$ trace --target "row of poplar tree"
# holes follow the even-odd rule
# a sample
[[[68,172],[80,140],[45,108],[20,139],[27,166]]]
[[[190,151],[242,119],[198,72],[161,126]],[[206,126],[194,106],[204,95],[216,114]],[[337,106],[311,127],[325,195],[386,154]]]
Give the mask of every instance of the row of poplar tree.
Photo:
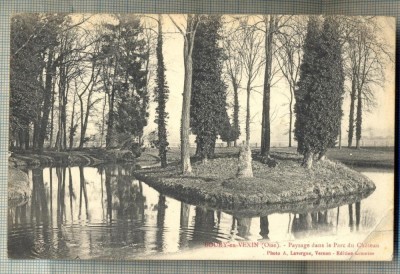
[[[261,154],[268,157],[270,146],[270,96],[273,85],[283,77],[288,82],[289,142],[291,147],[293,121],[299,153],[303,153],[305,165],[310,165],[313,156],[323,157],[327,148],[334,146],[341,132],[342,106],[346,78],[349,82],[350,105],[348,139],[351,147],[355,128],[358,148],[361,137],[362,112],[375,104],[374,89],[383,85],[386,60],[391,58],[386,44],[378,37],[379,26],[374,18],[282,16],[277,15],[247,16],[193,15],[189,14],[178,20],[173,16],[167,16],[185,40],[183,52],[185,69],[181,129],[181,152],[183,172],[190,172],[189,132],[196,134],[196,154],[203,159],[212,158],[218,135],[224,141],[235,144],[241,133],[239,126],[239,90],[246,91],[246,148],[250,146],[250,94],[257,90],[256,84],[262,72],[264,73],[262,112]],[[73,149],[75,135],[79,136],[78,147],[82,148],[89,139],[86,133],[90,119],[96,118],[101,146],[114,147],[135,136],[142,143],[144,127],[148,124],[149,100],[154,99],[156,106],[157,140],[162,166],[166,166],[167,140],[167,119],[166,104],[169,92],[166,80],[163,47],[163,15],[110,15],[101,23],[87,15],[53,14],[17,14],[11,20],[10,87],[11,92],[10,117],[10,145],[26,149],[43,150],[45,143],[60,150]],[[232,89],[232,103],[228,104],[228,91]]]
[[[356,134],[356,147],[360,148],[363,112],[372,110],[376,101],[375,92],[384,86],[386,65],[393,62],[393,53],[381,35],[383,31],[377,18],[369,17],[315,16],[306,17],[298,16],[260,15],[262,16],[233,16],[228,19],[231,28],[224,31],[223,47],[225,55],[225,63],[226,75],[234,94],[233,115],[231,131],[234,141],[239,131],[237,120],[238,114],[237,93],[240,88],[246,91],[246,108],[245,145],[240,157],[242,164],[237,176],[252,176],[251,165],[250,135],[251,113],[250,96],[257,88],[256,81],[264,71],[264,82],[262,87],[261,158],[270,161],[271,108],[270,104],[271,88],[279,79],[278,74],[283,75],[289,86],[289,145],[291,147],[293,114],[296,114],[294,128],[295,138],[298,143],[298,152],[304,156],[303,165],[311,168],[314,158],[323,159],[328,148],[335,146],[336,142],[341,146],[341,130],[343,99],[346,88],[350,95],[350,105],[348,129],[348,147],[352,146],[355,128]],[[209,25],[219,26],[220,17],[196,15],[187,15],[182,25],[171,19],[184,38],[185,83],[184,88],[181,127],[181,166],[183,173],[191,173],[189,137],[190,129],[188,119],[190,114],[191,122],[196,121],[196,110],[206,109],[200,114],[202,135],[195,129],[197,136],[197,151],[204,150],[200,155],[203,160],[210,156],[215,144],[215,137],[212,124],[219,120],[207,120],[208,115],[215,119],[216,111],[212,106],[220,107],[214,100],[220,87],[215,79],[216,75],[220,70],[214,68],[212,75],[206,75],[210,69],[207,65],[218,67],[213,59],[204,61],[205,56],[214,56],[210,52],[219,52],[219,47],[210,47],[211,51],[205,51],[200,60],[196,59],[196,44],[206,44],[212,41],[212,31],[218,32],[217,28],[207,27],[208,36],[202,36],[202,27]],[[193,80],[198,74],[197,62],[205,61],[204,70],[204,82]],[[203,94],[200,107],[186,103]],[[201,89],[196,89],[196,84],[201,85]],[[212,89],[212,93],[207,93],[206,89]]]

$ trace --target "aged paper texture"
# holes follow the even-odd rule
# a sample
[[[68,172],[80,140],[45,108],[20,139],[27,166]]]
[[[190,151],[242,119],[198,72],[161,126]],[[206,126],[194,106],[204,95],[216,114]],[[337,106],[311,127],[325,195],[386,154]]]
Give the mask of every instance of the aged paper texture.
[[[388,17],[368,17],[285,15],[114,14],[76,14],[20,13],[11,17],[8,207],[8,257],[17,259],[194,260],[293,260],[390,261],[393,257],[395,101],[395,19]]]

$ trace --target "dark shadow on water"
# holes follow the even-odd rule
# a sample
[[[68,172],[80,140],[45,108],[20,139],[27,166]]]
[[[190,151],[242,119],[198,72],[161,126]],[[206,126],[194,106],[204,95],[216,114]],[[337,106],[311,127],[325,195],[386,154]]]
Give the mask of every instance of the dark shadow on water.
[[[103,258],[132,259],[139,255],[169,252],[171,248],[181,250],[203,247],[206,242],[215,243],[231,240],[238,241],[246,241],[250,240],[269,241],[276,228],[276,215],[283,216],[279,225],[280,232],[292,235],[296,238],[306,238],[312,235],[335,235],[339,227],[348,229],[350,233],[356,233],[364,227],[371,227],[375,224],[374,214],[361,209],[361,200],[368,197],[371,193],[300,202],[295,204],[257,205],[236,208],[197,203],[189,200],[178,200],[158,191],[135,179],[133,175],[134,168],[117,165],[102,165],[95,168],[73,167],[61,167],[31,170],[32,188],[32,197],[25,204],[8,206],[8,252],[10,258],[65,258],[74,259]]]

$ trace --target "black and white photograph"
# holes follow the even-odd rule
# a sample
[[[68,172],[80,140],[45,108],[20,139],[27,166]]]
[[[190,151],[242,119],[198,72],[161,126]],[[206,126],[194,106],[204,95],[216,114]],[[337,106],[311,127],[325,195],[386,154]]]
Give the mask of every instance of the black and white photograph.
[[[322,260],[389,261],[393,259],[394,231],[395,137],[395,18],[374,16],[234,14],[151,14],[15,13],[10,18],[10,59],[8,169],[7,250],[9,259],[127,260]]]

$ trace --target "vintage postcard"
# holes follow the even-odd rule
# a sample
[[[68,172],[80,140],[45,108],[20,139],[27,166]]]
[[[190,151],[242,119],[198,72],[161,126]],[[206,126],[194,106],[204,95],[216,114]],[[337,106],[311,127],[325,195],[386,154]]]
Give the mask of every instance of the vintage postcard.
[[[387,17],[355,17],[324,15],[98,14],[21,13],[11,16],[8,205],[8,257],[14,259],[146,260],[161,259],[228,260],[339,260],[392,261],[394,226],[395,65],[395,19]]]

